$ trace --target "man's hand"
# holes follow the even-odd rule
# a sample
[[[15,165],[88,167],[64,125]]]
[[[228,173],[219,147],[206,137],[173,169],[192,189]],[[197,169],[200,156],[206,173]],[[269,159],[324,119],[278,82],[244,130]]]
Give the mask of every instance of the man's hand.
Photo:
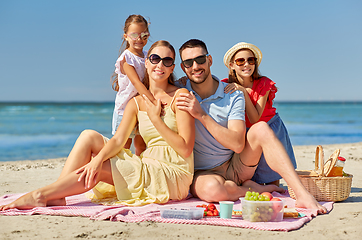
[[[200,119],[203,115],[207,115],[206,114],[201,107],[200,103],[198,101],[192,92],[188,93],[180,93],[179,97],[177,98],[176,99],[176,106],[181,110],[187,111],[192,116],[196,119]]]

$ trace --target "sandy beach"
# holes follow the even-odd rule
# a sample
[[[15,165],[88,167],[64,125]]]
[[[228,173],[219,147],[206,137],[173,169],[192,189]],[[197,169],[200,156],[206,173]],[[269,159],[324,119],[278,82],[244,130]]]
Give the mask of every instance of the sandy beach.
[[[360,239],[362,232],[362,179],[361,175],[362,169],[362,143],[354,143],[350,144],[323,145],[325,156],[329,156],[337,148],[341,149],[341,155],[347,159],[344,171],[353,175],[352,188],[350,196],[347,200],[335,203],[333,209],[329,214],[317,216],[298,230],[286,232],[252,230],[240,228],[197,225],[168,224],[151,222],[131,223],[104,221],[94,221],[84,217],[68,217],[37,215],[29,216],[0,216],[0,239],[96,239],[100,238],[115,239],[233,239],[241,238],[256,239],[303,239],[307,237],[311,239]],[[56,180],[59,175],[64,164],[66,158],[44,160],[8,162],[0,162],[0,195],[27,192],[43,186]],[[310,170],[314,167],[315,146],[295,146],[294,148],[299,170]],[[286,184],[282,181],[283,186],[287,188]]]

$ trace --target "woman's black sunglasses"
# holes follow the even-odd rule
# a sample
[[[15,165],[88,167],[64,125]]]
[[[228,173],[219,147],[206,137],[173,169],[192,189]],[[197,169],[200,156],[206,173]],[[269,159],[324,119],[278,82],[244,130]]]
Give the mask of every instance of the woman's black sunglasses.
[[[192,59],[189,59],[182,61],[183,66],[186,68],[188,68],[192,66],[194,61],[198,64],[204,64],[206,62],[206,58],[208,55],[208,54],[206,55],[202,55]]]
[[[166,67],[171,67],[174,63],[174,59],[170,57],[161,58],[159,55],[155,54],[151,54],[148,58],[151,63],[154,64],[158,64],[161,60],[163,64]]]

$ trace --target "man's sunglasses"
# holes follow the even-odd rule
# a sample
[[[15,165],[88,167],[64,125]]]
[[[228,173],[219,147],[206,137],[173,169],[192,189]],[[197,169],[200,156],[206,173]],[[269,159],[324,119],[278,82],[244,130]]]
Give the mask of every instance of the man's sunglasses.
[[[189,68],[192,67],[194,61],[198,64],[204,64],[206,62],[206,58],[208,55],[208,54],[206,55],[202,55],[192,59],[189,59],[182,61],[182,63],[185,68]]]
[[[247,62],[251,65],[255,65],[257,58],[253,57],[249,57],[247,60],[243,58],[241,58],[235,59],[235,63],[237,66],[241,66],[245,65],[246,61]]]
[[[136,40],[139,38],[143,40],[147,40],[150,34],[148,33],[150,32],[146,32],[138,33],[134,32],[134,33],[127,34],[127,36],[128,36],[133,40],[135,41]]]
[[[149,59],[149,61],[153,64],[157,64],[162,60],[163,65],[166,67],[171,67],[174,63],[174,59],[170,57],[161,58],[159,55],[155,54],[151,54],[148,59]]]

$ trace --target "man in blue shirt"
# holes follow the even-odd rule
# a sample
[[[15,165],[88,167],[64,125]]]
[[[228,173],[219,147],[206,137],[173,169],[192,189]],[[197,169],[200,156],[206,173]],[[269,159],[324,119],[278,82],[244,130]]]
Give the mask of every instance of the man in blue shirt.
[[[245,196],[246,191],[267,192],[277,191],[283,193],[283,189],[274,185],[260,185],[250,180],[255,171],[262,153],[263,153],[269,166],[281,175],[292,189],[297,193],[296,207],[318,209],[318,213],[326,213],[326,208],[320,205],[302,184],[284,148],[266,122],[260,122],[252,126],[246,136],[245,115],[245,105],[243,93],[237,91],[231,94],[224,94],[224,84],[211,74],[210,68],[212,64],[212,58],[208,53],[205,43],[196,39],[191,39],[183,44],[179,50],[182,62],[181,67],[188,78],[186,88],[191,92],[187,94],[182,94],[175,100],[178,108],[189,112],[195,119],[195,140],[194,153],[195,169],[194,180],[190,190],[192,194],[207,202],[216,202],[226,200],[236,201],[241,197]]]

